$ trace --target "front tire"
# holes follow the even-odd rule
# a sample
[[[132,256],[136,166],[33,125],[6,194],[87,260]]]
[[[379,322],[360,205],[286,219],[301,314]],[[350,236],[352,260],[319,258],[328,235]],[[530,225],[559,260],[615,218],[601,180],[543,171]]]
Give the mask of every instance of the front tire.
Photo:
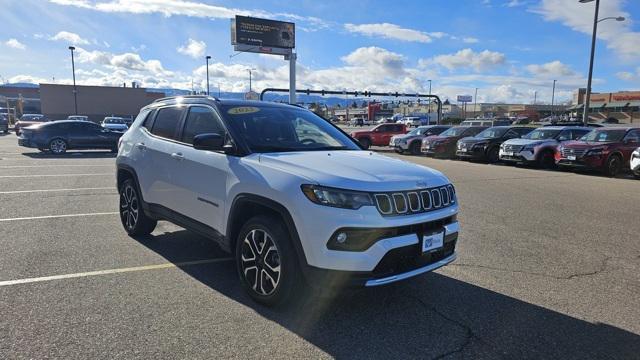
[[[252,218],[243,226],[237,239],[235,253],[237,269],[243,288],[254,301],[269,306],[281,305],[292,299],[293,289],[300,289],[303,284],[300,274],[301,273],[291,238],[282,221],[274,217],[261,215]]]
[[[608,158],[608,159],[606,163],[605,172],[606,175],[610,177],[616,177],[620,172],[622,168],[622,158],[618,155],[613,155]]]
[[[414,141],[410,146],[410,153],[413,155],[419,155],[421,154],[421,150],[420,149],[421,143],[417,141]]]
[[[358,141],[360,142],[360,143],[365,150],[370,148],[371,144],[371,141],[369,139],[365,138],[362,139]]]
[[[554,151],[547,150],[542,153],[541,154],[538,160],[538,164],[540,168],[545,169],[551,169],[555,167]]]
[[[142,208],[142,202],[141,197],[133,180],[131,179],[126,179],[123,183],[119,190],[120,194],[120,204],[119,209],[121,222],[126,232],[131,236],[145,236],[150,234],[155,228],[158,221],[147,217]]]
[[[487,151],[487,161],[490,163],[495,163],[499,161],[499,148],[496,146],[494,146]]]
[[[49,149],[51,153],[56,155],[60,155],[65,153],[67,149],[67,144],[63,139],[57,138],[52,140],[51,140],[49,144]]]

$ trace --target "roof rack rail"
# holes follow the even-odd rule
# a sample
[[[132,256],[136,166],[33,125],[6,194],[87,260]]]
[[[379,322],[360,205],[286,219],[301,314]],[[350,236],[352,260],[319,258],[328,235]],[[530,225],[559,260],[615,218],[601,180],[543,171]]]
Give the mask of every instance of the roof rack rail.
[[[215,101],[219,101],[219,99],[213,96],[207,95],[176,95],[174,96],[170,96],[157,99],[152,102],[154,103],[162,101],[169,99],[172,99],[180,97],[185,98],[210,98],[214,100]]]

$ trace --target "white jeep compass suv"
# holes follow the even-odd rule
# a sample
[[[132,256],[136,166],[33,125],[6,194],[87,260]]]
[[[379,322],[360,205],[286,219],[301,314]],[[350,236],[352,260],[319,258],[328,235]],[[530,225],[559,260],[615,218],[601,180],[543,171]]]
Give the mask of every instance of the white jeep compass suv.
[[[333,124],[300,107],[290,105],[252,101],[219,100],[204,96],[186,96],[161,99],[142,109],[130,128],[121,138],[117,160],[117,185],[120,196],[120,212],[123,227],[132,236],[148,235],[153,231],[158,220],[166,220],[210,238],[235,256],[238,273],[242,284],[254,300],[271,306],[287,300],[299,285],[306,283],[316,286],[377,286],[401,280],[439,268],[454,260],[459,228],[457,220],[458,206],[454,188],[446,177],[437,171],[361,149],[355,141]]]

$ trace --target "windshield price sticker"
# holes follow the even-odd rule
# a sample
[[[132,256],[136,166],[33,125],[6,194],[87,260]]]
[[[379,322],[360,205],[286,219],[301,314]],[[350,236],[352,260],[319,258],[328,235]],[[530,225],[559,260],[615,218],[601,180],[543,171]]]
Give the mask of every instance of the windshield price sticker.
[[[255,113],[260,111],[260,109],[256,107],[235,107],[228,110],[227,113],[231,115],[239,115],[246,114]]]

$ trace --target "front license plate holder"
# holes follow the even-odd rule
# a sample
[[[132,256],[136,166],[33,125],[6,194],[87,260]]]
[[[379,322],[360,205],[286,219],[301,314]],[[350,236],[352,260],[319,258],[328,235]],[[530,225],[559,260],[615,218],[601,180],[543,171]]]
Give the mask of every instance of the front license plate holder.
[[[444,239],[444,231],[440,232],[426,235],[426,234],[422,236],[421,247],[423,253],[438,249],[443,247]]]
[[[575,161],[576,160],[576,156],[570,155],[566,157],[568,158],[567,159],[571,161]]]

